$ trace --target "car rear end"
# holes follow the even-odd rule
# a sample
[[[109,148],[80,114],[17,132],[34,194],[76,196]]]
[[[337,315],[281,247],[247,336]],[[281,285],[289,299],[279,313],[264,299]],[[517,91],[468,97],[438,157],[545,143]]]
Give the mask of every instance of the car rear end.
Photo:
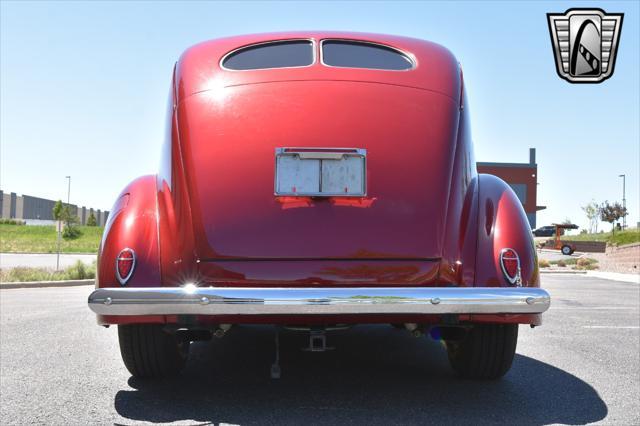
[[[520,258],[515,249],[498,259],[503,272],[500,285],[477,284],[462,272],[463,251],[450,241],[451,218],[477,213],[477,192],[471,183],[476,177],[475,164],[458,165],[469,148],[460,142],[463,113],[462,76],[455,58],[445,49],[430,43],[403,38],[325,33],[256,38],[235,38],[201,44],[187,51],[176,66],[174,99],[169,118],[169,145],[165,166],[158,179],[158,219],[161,280],[157,283],[107,285],[93,293],[88,301],[92,310],[115,324],[135,317],[136,328],[146,317],[190,341],[210,332],[222,335],[235,323],[264,323],[313,328],[360,323],[398,323],[415,332],[446,324],[456,326],[440,328],[454,340],[467,335],[465,321],[476,318],[515,323],[548,309],[549,295],[533,281],[522,286]],[[135,250],[128,247],[121,267],[128,276],[135,276]],[[465,203],[452,204],[452,193],[459,192],[463,180]],[[130,330],[121,339],[121,346],[135,346]],[[495,340],[512,332],[482,331]],[[129,360],[130,370],[145,376],[136,360]],[[171,352],[167,366],[183,358]]]

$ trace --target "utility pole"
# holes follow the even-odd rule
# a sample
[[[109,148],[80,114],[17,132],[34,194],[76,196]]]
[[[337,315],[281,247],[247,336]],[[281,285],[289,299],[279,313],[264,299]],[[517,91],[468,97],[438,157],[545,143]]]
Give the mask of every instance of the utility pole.
[[[622,200],[623,204],[623,208],[626,210],[626,174],[622,174],[618,176],[623,178],[623,196]],[[621,219],[623,219],[622,230],[626,229],[626,215]]]

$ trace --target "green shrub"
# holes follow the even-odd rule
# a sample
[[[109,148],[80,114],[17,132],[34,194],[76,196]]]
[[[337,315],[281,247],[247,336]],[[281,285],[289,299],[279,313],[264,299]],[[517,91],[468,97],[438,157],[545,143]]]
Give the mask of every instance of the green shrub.
[[[71,240],[79,238],[82,234],[82,233],[79,228],[73,225],[67,224],[64,228],[62,233],[62,237],[66,240]]]
[[[97,223],[96,218],[93,212],[90,212],[90,214],[87,220],[86,225],[89,226],[97,226]]]
[[[567,264],[564,260],[561,260],[557,261],[556,265],[559,267],[566,267],[567,265]]]
[[[546,268],[550,267],[550,264],[548,260],[546,259],[540,259],[538,262],[539,267],[542,268]]]
[[[64,207],[61,200],[57,200],[52,209],[52,214],[54,219],[59,221],[64,219]]]
[[[10,219],[4,218],[6,219],[0,219],[0,224],[15,225],[25,225],[26,222],[21,220],[14,219]]]

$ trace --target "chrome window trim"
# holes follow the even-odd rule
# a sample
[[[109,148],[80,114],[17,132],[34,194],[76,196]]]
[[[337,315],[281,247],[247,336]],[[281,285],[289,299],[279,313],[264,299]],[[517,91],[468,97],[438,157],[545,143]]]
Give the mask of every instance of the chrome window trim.
[[[519,256],[515,250],[507,247],[508,248],[503,248],[500,252],[499,261],[503,274],[507,280],[511,285],[515,285],[521,287],[522,283],[521,276],[521,266]],[[517,262],[517,271],[515,277],[510,277],[504,266],[503,260],[504,254],[508,251],[512,251],[516,254],[515,258]],[[512,259],[511,257],[507,259]]]
[[[360,148],[326,147],[279,147],[275,149],[274,170],[274,196],[279,197],[341,197],[360,198],[367,197],[367,150]],[[324,192],[319,192],[298,194],[285,192],[278,192],[278,177],[277,173],[278,161],[278,157],[284,155],[296,155],[296,151],[290,152],[286,150],[295,150],[300,149],[312,153],[315,148],[320,153],[335,150],[352,150],[355,152],[344,152],[343,155],[357,156],[362,157],[364,161],[363,166],[363,192],[359,194],[330,193]]]
[[[317,51],[316,40],[312,38],[295,38],[293,39],[284,39],[272,40],[244,45],[234,49],[223,55],[219,62],[219,67],[223,70],[231,72],[244,72],[268,70],[290,69],[305,68],[313,66],[317,63]],[[311,43],[312,53],[312,62],[308,65],[297,66],[281,67],[259,68],[246,69],[242,70],[227,68],[223,64],[227,57],[243,49],[250,48],[263,45],[279,43],[297,42],[300,41],[307,41]]]
[[[124,286],[128,281],[132,275],[134,271],[136,264],[136,255],[134,250],[128,247],[126,247],[120,251],[116,257],[115,263],[116,271],[116,277],[121,285]],[[132,260],[133,262],[130,270],[126,277],[121,277],[120,272],[118,266],[118,260],[130,260],[127,258],[121,259],[121,254],[126,251],[130,251],[132,255]]]
[[[355,39],[341,38],[328,38],[320,40],[319,44],[320,58],[320,63],[324,66],[331,68],[356,69],[364,69],[378,71],[401,72],[407,72],[415,70],[417,68],[418,64],[417,58],[411,53],[392,46],[380,43]],[[356,67],[350,67],[330,65],[324,62],[324,53],[323,44],[327,41],[338,41],[358,43],[371,45],[388,49],[398,52],[410,60],[411,68],[400,70],[396,70],[380,68]]]

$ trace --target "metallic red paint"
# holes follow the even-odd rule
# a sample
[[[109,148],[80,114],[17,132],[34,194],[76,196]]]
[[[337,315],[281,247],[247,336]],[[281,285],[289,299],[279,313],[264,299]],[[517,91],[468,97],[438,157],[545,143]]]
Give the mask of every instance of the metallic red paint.
[[[508,246],[520,253],[523,286],[539,286],[536,256],[522,207],[509,187],[497,178],[476,173],[461,69],[451,53],[439,45],[415,39],[368,34],[311,32],[241,36],[201,43],[187,50],[176,64],[167,111],[167,126],[159,174],[138,179],[125,189],[114,206],[101,244],[97,287],[119,287],[115,274],[115,256],[123,247],[132,247],[138,256],[136,269],[126,286],[176,286],[189,283],[241,286],[395,286],[508,286],[499,266],[499,251]],[[327,38],[355,39],[384,44],[402,50],[414,58],[417,67],[409,72],[327,67],[318,62],[309,67],[228,72],[220,67],[220,59],[230,51],[249,44],[291,38],[307,38],[317,41]],[[275,147],[315,147],[366,148],[368,152],[367,198],[274,197],[273,192]],[[434,315],[359,317],[263,317],[257,321],[276,323],[439,322],[441,318]],[[460,315],[457,319],[464,322],[506,322],[539,324],[541,315]],[[179,321],[175,316],[130,317],[98,316],[100,324]],[[245,322],[246,317],[198,317],[201,322]]]
[[[96,287],[119,287],[120,285],[116,276],[116,258],[123,248],[130,248],[136,252],[136,268],[127,282],[127,286],[135,286],[146,287],[156,285],[161,281],[159,249],[158,251],[158,228],[156,200],[156,180],[154,176],[144,176],[135,180],[124,189],[116,202],[107,222],[100,247]],[[128,200],[123,203],[123,197]]]
[[[200,259],[238,258],[243,259],[266,258],[412,258],[431,259],[440,257],[446,209],[439,206],[446,206],[458,124],[458,107],[449,97],[423,90],[379,84],[332,81],[307,81],[256,84],[224,89],[224,101],[211,100],[209,92],[193,95],[178,105],[179,135],[190,194],[197,254]],[[285,146],[314,147],[327,145],[341,147],[355,146],[367,148],[368,196],[377,199],[368,209],[332,204],[332,198],[318,198],[309,208],[283,209],[273,193],[275,148]]]
[[[504,286],[508,284],[503,274],[500,263],[500,251],[505,248],[510,248],[516,251],[520,258],[522,286],[527,287],[539,287],[539,274],[537,256],[531,232],[528,232],[528,221],[521,204],[514,192],[504,181],[492,175],[479,174],[480,204],[478,220],[478,246],[476,254],[476,285],[493,286]]]
[[[437,281],[439,261],[405,260],[371,260],[364,259],[340,259],[308,260],[304,259],[271,261],[253,260],[234,261],[224,260],[201,262],[200,273],[206,280],[203,284],[219,287],[231,286],[254,287],[281,287],[284,283],[294,286],[320,287],[325,286],[347,287],[374,286],[401,286],[405,287],[429,285]]]

